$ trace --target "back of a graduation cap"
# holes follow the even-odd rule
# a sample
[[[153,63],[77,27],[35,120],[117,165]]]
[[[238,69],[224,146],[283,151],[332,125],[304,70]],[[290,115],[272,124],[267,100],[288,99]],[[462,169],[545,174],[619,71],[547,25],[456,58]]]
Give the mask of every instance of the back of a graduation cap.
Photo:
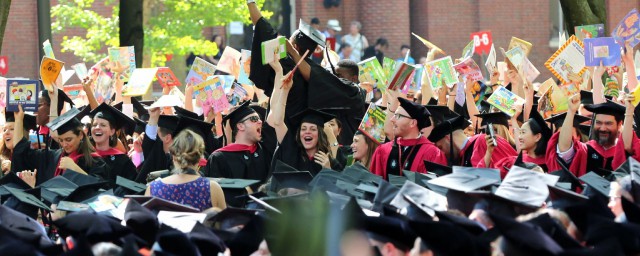
[[[433,253],[433,255],[490,255],[490,248],[489,244],[480,240],[464,229],[446,221],[430,222],[421,222],[411,221],[410,225],[412,229],[422,241]]]
[[[325,47],[325,43],[326,39],[325,35],[321,33],[317,30],[305,22],[301,19],[300,18],[298,30],[303,34],[321,47]]]
[[[504,238],[499,246],[504,255],[559,255],[563,250],[561,246],[539,228],[536,228],[532,223],[521,223],[515,220],[498,215],[490,214],[490,216],[496,226],[494,226]]]
[[[413,102],[404,98],[398,97],[399,102],[401,107],[406,111],[411,118],[417,120],[417,125],[419,130],[428,127],[432,125],[430,118],[431,114],[426,107],[419,104]]]
[[[77,128],[83,125],[77,117],[82,112],[76,108],[71,108],[70,110],[61,115],[57,118],[45,125],[51,130],[56,131],[60,135]]]
[[[213,222],[214,226],[219,229],[226,230],[239,226],[243,226],[250,222],[256,214],[263,212],[262,210],[227,207],[212,217],[209,221]]]
[[[563,124],[567,114],[567,112],[563,112],[565,113],[558,114],[545,119],[545,121],[550,122],[553,126],[555,130],[558,130]],[[587,121],[591,120],[591,118],[581,115],[580,115],[576,113],[574,116],[574,120],[573,125],[574,127],[578,127],[578,125]]]
[[[515,166],[513,166],[505,178],[495,191],[495,195],[508,200],[533,208],[540,208],[549,196],[549,192],[546,180],[542,176],[543,174],[527,169]]]
[[[452,133],[457,130],[464,130],[472,123],[463,116],[458,116],[451,119],[448,119],[435,126],[431,133],[428,137],[429,141],[434,142],[434,143],[439,141],[447,135],[452,136]]]
[[[302,190],[308,190],[308,185],[314,177],[307,171],[296,171],[292,172],[288,171],[289,172],[274,172],[272,178],[278,181],[278,190],[288,188],[292,188]]]
[[[296,126],[296,130],[304,123],[316,124],[319,129],[321,129],[324,127],[324,124],[332,119],[336,118],[336,116],[330,114],[319,110],[309,108],[297,113],[291,117],[291,123]]]
[[[505,114],[506,113],[499,111],[501,112],[493,112],[480,114],[476,114],[477,117],[482,118],[482,122],[481,122],[480,126],[483,126],[491,123],[492,124],[499,124],[508,127],[509,125],[508,123],[510,118],[509,115]]]
[[[223,122],[229,120],[230,127],[235,128],[238,123],[243,120],[248,116],[257,112],[252,108],[250,106],[251,101],[245,101],[232,109],[223,119]]]
[[[370,239],[383,243],[391,243],[400,250],[406,252],[410,250],[413,246],[416,236],[413,230],[410,228],[409,223],[404,220],[397,218],[385,216],[378,217],[365,217],[364,222],[365,230]]]

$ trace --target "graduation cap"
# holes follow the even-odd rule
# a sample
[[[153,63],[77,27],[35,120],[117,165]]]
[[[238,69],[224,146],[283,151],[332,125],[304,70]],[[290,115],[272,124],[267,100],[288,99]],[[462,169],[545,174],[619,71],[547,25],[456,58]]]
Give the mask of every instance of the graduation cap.
[[[509,126],[508,122],[510,118],[511,117],[503,112],[492,112],[490,113],[477,114],[474,116],[482,118],[482,121],[480,125],[481,127],[490,123],[503,125],[507,127]]]
[[[626,255],[632,255],[640,252],[640,245],[638,241],[640,238],[640,225],[628,222],[624,223],[617,223],[611,219],[599,216],[593,216],[593,215],[588,218],[590,226],[583,236],[584,240],[589,244],[605,241],[614,237],[619,242]]]
[[[545,179],[541,176],[542,174],[526,169],[517,166],[513,166],[494,194],[497,196],[515,203],[532,208],[540,208],[549,196],[549,191]]]
[[[480,235],[486,231],[486,228],[477,222],[470,219],[465,216],[462,216],[450,213],[446,211],[436,211],[436,215],[440,222],[448,222],[464,229],[468,232],[474,235]]]
[[[606,197],[609,197],[610,185],[610,181],[609,181],[593,172],[588,172],[588,173],[578,178],[585,183],[591,188],[598,192]]]
[[[204,121],[204,117],[203,115],[199,115],[191,111],[178,106],[174,106],[174,109],[177,116],[180,117],[186,116],[187,117],[201,121]]]
[[[614,116],[618,119],[623,119],[625,111],[626,108],[622,105],[621,105],[607,99],[604,103],[584,105],[584,108],[591,112],[595,114],[599,114],[610,115]]]
[[[266,108],[263,107],[258,104],[254,103],[250,104],[249,107],[255,111],[259,115],[261,120],[265,121],[267,116],[267,112]]]
[[[427,127],[432,126],[431,121],[429,117],[431,116],[430,112],[428,111],[426,107],[403,98],[397,97],[401,107],[406,111],[411,118],[417,120],[418,129],[420,130]]]
[[[405,252],[412,248],[416,237],[416,235],[406,221],[396,218],[385,216],[378,217],[365,217],[364,222],[365,227],[364,229],[369,237],[374,240],[384,243],[388,242],[394,244],[399,249]]]
[[[130,229],[120,224],[120,220],[109,216],[90,212],[88,211],[84,211],[82,212],[72,213],[60,219],[53,221],[53,225],[57,227],[58,233],[63,237],[72,236],[77,239],[77,238],[84,237],[92,244],[100,242],[109,242],[118,240],[123,236],[131,233]]]
[[[325,48],[325,45],[326,37],[321,33],[317,30],[305,22],[301,19],[300,18],[298,30],[303,34],[312,40],[320,46]]]
[[[217,236],[214,232],[199,222],[197,222],[189,234],[188,235],[191,242],[196,245],[201,255],[213,254],[216,255],[224,252],[227,248],[221,238]]]
[[[211,129],[213,126],[213,124],[202,121],[185,116],[180,116],[178,123],[174,132],[174,136],[178,134],[181,130],[189,129],[198,134],[206,141],[207,135],[212,134]]]
[[[410,225],[412,229],[421,239],[422,243],[426,244],[429,249],[433,251],[433,255],[490,255],[490,248],[489,243],[480,240],[463,228],[447,221],[427,222],[411,221]]]
[[[36,188],[27,190],[23,190],[15,188],[5,186],[5,189],[10,193],[11,197],[16,199],[15,204],[12,204],[10,200],[4,203],[11,208],[24,213],[33,218],[37,218],[37,210],[41,209],[49,211],[52,211],[49,206],[42,202],[40,194],[40,188]],[[32,213],[36,213],[35,215],[31,215]]]
[[[125,129],[132,131],[136,124],[134,120],[115,108],[105,103],[101,103],[97,108],[93,109],[90,113],[93,119],[98,118],[106,120],[110,123],[111,128],[116,130]]]
[[[52,178],[40,184],[38,187],[41,188],[41,195],[43,199],[47,202],[54,204],[58,203],[62,198],[66,197],[79,186],[67,179],[61,175]]]
[[[546,119],[545,120],[545,121],[550,122],[553,126],[555,130],[558,130],[564,123],[565,117],[566,119],[567,112],[565,112],[560,114],[552,116]],[[578,127],[578,125],[587,121],[592,120],[590,119],[592,118],[577,114],[574,115],[574,120],[573,125],[574,127]]]
[[[325,123],[335,118],[335,116],[318,110],[308,108],[308,109],[302,111],[292,116],[290,120],[294,124],[299,127],[303,123],[307,123],[316,124],[320,130],[323,128]]]
[[[459,115],[449,109],[448,106],[436,105],[426,105],[423,107],[426,107],[434,121],[434,126],[436,126],[442,122],[449,119],[450,119],[455,117]]]
[[[57,131],[61,135],[69,131],[82,125],[77,117],[81,112],[76,108],[71,108],[70,110],[61,115],[57,118],[45,125],[52,131]]]
[[[397,187],[402,187],[404,183],[408,180],[407,177],[403,176],[394,175],[392,174],[388,174],[388,179],[389,183]]]
[[[28,131],[31,130],[36,130],[37,127],[36,116],[30,115],[25,113],[24,116],[23,122],[23,126],[24,130]],[[15,122],[14,112],[6,112],[5,116],[6,118],[6,123],[13,122]]]
[[[247,200],[246,198],[242,198],[239,196],[247,195],[249,191],[247,188],[249,188],[261,182],[260,180],[238,179],[223,178],[221,179],[214,179],[220,186],[224,192],[225,198],[227,205],[237,207],[243,207]]]
[[[121,186],[131,192],[127,194],[141,194],[146,191],[147,186],[144,184],[138,183],[120,176],[116,176],[116,185]]]
[[[434,210],[444,210],[445,208],[444,201],[446,201],[445,197],[435,192],[410,181],[407,181],[399,191],[393,199],[390,204],[400,209],[406,208],[409,204],[404,197],[405,195],[409,197],[423,210],[430,215],[434,215]]]
[[[490,218],[494,221],[494,226],[504,238],[501,246],[502,250],[505,255],[519,255],[524,252],[535,255],[558,255],[563,251],[562,247],[550,237],[541,229],[530,223],[521,223],[515,220],[502,216],[490,213]]]
[[[163,225],[163,229],[161,231],[158,235],[156,243],[153,247],[153,255],[200,255],[197,247],[190,241],[188,236],[185,233]]]
[[[561,169],[557,171],[549,173],[552,175],[556,175],[560,177],[558,181],[561,182],[569,182],[571,185],[571,190],[577,191],[575,190],[579,188],[581,191],[584,187],[578,178],[568,169],[563,160],[559,159],[556,160],[561,168]]]
[[[147,123],[144,121],[140,119],[136,118],[134,118],[135,123],[134,133],[136,133],[140,134],[144,132],[145,132],[146,127]]]
[[[147,208],[143,207],[137,200],[129,199],[125,209],[124,215],[124,219],[126,226],[130,228],[133,232],[136,235],[144,240],[149,244],[153,244],[155,240],[157,234],[160,227],[160,224],[155,214]]]
[[[536,110],[538,108],[534,108],[531,112],[529,122],[533,121],[539,128],[543,137],[547,139],[547,140],[550,139],[553,133],[545,121],[545,119],[541,116],[540,112]]]
[[[154,197],[141,205],[144,207],[154,212],[165,211],[173,211],[184,212],[197,213],[201,212],[199,209],[186,205],[181,204],[171,201],[156,197]]]
[[[158,121],[158,127],[166,129],[172,132],[172,133],[176,131],[178,126],[179,121],[179,117],[171,115],[160,115]]]
[[[278,189],[290,188],[294,188],[302,190],[308,190],[308,185],[314,177],[307,171],[297,171],[293,172],[273,172],[273,179],[278,180]]]
[[[57,89],[58,91],[58,97],[57,108],[58,112],[56,113],[60,114],[64,106],[65,101],[66,102],[68,103],[72,106],[74,106],[74,103],[62,89]],[[47,90],[41,90],[41,95],[46,101],[51,102],[51,100],[49,94]]]
[[[464,192],[468,192],[472,191],[492,185],[499,183],[494,179],[484,178],[478,175],[464,173],[462,172],[456,172],[433,179],[428,181],[429,184],[435,185],[457,191]]]
[[[92,183],[80,185],[73,190],[68,196],[62,200],[70,202],[82,203],[102,193],[101,188],[109,182],[104,181],[100,182]]]
[[[228,207],[215,215],[209,220],[219,229],[226,230],[233,228],[237,226],[244,226],[252,220],[254,216],[264,211],[255,209],[237,208],[233,207]],[[219,225],[215,225],[216,223]]]
[[[229,120],[230,126],[230,127],[235,128],[237,123],[238,123],[246,117],[257,112],[252,108],[250,106],[251,101],[245,101],[233,109],[223,118],[223,122]]]
[[[434,143],[439,141],[447,135],[452,136],[452,133],[457,130],[464,130],[472,123],[463,116],[458,116],[452,119],[448,119],[435,126],[428,137],[429,141],[434,142]]]
[[[547,213],[545,213],[525,222],[530,223],[535,225],[539,227],[550,237],[564,249],[575,249],[582,248],[582,245],[568,234],[563,226],[559,223]]]
[[[486,178],[496,180],[498,183],[502,180],[500,175],[500,171],[498,169],[488,168],[465,167],[462,166],[453,166],[452,169],[453,173],[459,173],[457,172],[468,174],[475,175]]]

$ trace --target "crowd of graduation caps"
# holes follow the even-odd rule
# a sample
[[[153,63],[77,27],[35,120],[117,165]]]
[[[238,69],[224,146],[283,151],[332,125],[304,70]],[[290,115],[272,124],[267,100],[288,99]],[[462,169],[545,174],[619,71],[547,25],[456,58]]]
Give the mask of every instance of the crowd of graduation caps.
[[[425,106],[394,91],[387,91],[382,100],[387,116],[385,127],[388,142],[379,145],[356,129],[366,109],[365,95],[371,90],[370,85],[358,84],[357,64],[345,60],[323,67],[309,60],[302,61],[294,74],[289,74],[304,53],[324,44],[323,35],[303,23],[287,43],[288,57],[262,66],[259,44],[278,35],[252,2],[248,6],[254,26],[250,80],[270,97],[268,107],[247,101],[231,109],[223,118],[199,115],[184,108],[147,108],[133,97],[135,120],[122,113],[123,104],[97,104],[88,90],[90,105],[80,109],[71,108],[62,113],[65,102],[72,103],[63,91],[43,92],[36,117],[21,111],[7,114],[1,157],[4,176],[0,180],[0,255],[218,255],[488,255],[499,253],[506,255],[621,255],[640,253],[640,162],[640,145],[634,125],[636,114],[632,96],[605,99],[601,78],[605,67],[591,69],[590,90],[569,98],[569,112],[544,120],[537,110],[534,87],[514,70],[506,71],[505,81],[498,81],[498,73],[492,74],[490,81],[465,81],[466,100],[472,103],[471,88],[477,83],[485,83],[493,90],[500,84],[524,90],[526,101],[512,117],[483,105],[454,103],[455,91],[442,90]],[[157,217],[159,211],[204,212],[207,218],[185,233],[160,222]],[[108,196],[129,198],[116,207],[124,214],[87,207],[103,200]],[[622,58],[629,77],[628,88],[637,86],[631,47]],[[29,143],[27,136],[30,129],[44,136],[44,146]],[[88,115],[93,121],[86,127],[79,121]],[[484,131],[489,123],[493,126],[495,136]],[[127,147],[127,134],[136,139]],[[435,52],[432,48],[427,58],[433,59]],[[215,127],[226,132],[214,135]]]

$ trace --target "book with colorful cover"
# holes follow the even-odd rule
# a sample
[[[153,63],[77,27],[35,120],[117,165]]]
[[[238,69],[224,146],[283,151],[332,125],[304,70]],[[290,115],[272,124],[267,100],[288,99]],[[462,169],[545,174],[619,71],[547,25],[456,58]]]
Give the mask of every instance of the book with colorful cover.
[[[616,42],[622,47],[624,47],[625,43],[629,43],[632,48],[640,42],[640,20],[640,15],[635,8],[629,12],[619,23],[613,30],[611,35],[615,38]]]
[[[390,58],[384,57],[383,60],[382,66],[384,74],[384,78],[385,84],[383,85],[386,85],[388,80],[392,73],[396,65],[396,61]],[[383,87],[385,86],[380,86]]]
[[[620,95],[620,87],[618,81],[615,79],[610,77],[605,80],[604,87],[604,94],[605,96],[609,96],[615,99],[619,97]],[[624,77],[623,79],[623,85],[622,87],[626,87],[626,83]]]
[[[513,67],[519,70],[521,69],[525,56],[526,58],[526,53],[524,49],[520,46],[517,46],[512,48],[505,52],[503,48],[500,48],[502,54],[507,58],[506,62],[507,61],[513,65]]]
[[[522,48],[527,56],[528,56],[531,51],[532,47],[532,44],[529,42],[522,39],[516,37],[512,37],[510,42],[509,45],[508,50],[510,50],[518,46]]]
[[[97,72],[97,78],[92,85],[95,97],[98,103],[109,102],[113,96],[115,92],[114,85],[114,79],[109,67],[109,61],[108,57],[103,59],[97,63],[91,68],[91,72]]]
[[[181,84],[173,72],[169,67],[158,67],[157,70],[156,76],[157,80],[161,85],[163,87],[167,87],[180,86]]]
[[[621,47],[618,45],[613,37],[600,37],[598,38],[588,38],[584,39],[584,47],[585,51],[584,53],[586,66],[598,66],[602,63],[603,66],[619,66],[621,62]]]
[[[28,80],[8,79],[6,87],[6,111],[11,112],[18,112],[18,106],[21,105],[24,111],[37,112],[38,106],[39,85],[38,81],[34,80]]]
[[[583,43],[574,35],[572,35],[563,46],[562,46],[545,62],[545,66],[564,84],[570,82],[568,76],[571,72],[581,76],[586,71],[584,52]]]
[[[236,78],[238,78],[240,70],[240,61],[242,54],[237,50],[231,47],[226,46],[222,54],[217,66],[217,70],[221,71],[234,76]]]
[[[376,57],[372,57],[362,61],[358,63],[359,71],[359,80],[362,84],[362,82],[367,82],[372,84],[376,88],[383,89],[386,85],[386,78],[385,73],[381,65]]]
[[[46,90],[51,91],[54,87],[62,69],[64,65],[64,63],[58,60],[45,56],[42,60],[40,68],[40,75],[43,85]]]
[[[473,55],[475,51],[475,45],[474,40],[471,40],[463,49],[461,57],[463,59],[471,58]]]
[[[456,71],[461,75],[465,76],[476,81],[480,81],[484,80],[482,72],[480,68],[472,58],[466,58],[453,66]]]
[[[230,105],[234,106],[241,102],[247,97],[248,93],[246,89],[241,84],[237,83],[233,83],[230,96],[230,100],[229,101]]]
[[[134,70],[132,74],[129,82],[123,87],[122,91],[122,95],[130,97],[137,96],[141,96],[147,93],[150,88],[154,78],[156,75],[158,68],[140,68]]]
[[[487,100],[487,102],[496,108],[512,117],[515,113],[515,109],[514,107],[518,104],[524,104],[525,100],[502,86],[495,90],[492,94]]]
[[[384,123],[386,118],[386,112],[378,106],[373,103],[371,103],[367,111],[363,117],[358,129],[360,131],[368,137],[379,144],[384,143],[385,139],[384,127]]]
[[[224,90],[225,84],[226,82],[224,78],[216,75],[210,79],[199,84],[194,86],[194,96],[196,100],[202,107],[205,116],[208,116],[209,111],[213,110],[217,113],[227,110],[230,106]]]
[[[249,79],[250,71],[251,56],[251,52],[250,50],[242,49],[241,51],[240,66],[240,71],[237,79],[238,83],[246,85],[254,85],[254,83]]]
[[[261,43],[261,48],[262,64],[265,65],[273,61],[276,55],[278,59],[282,59],[287,56],[286,49],[286,40],[284,36],[280,36],[271,40],[265,41]]]
[[[411,88],[412,84],[414,80],[414,77],[416,73],[417,67],[415,66],[413,67],[416,67],[411,73],[410,75],[403,86],[402,87],[401,92],[404,94],[408,94],[410,91],[411,90],[414,95],[416,93],[415,89]]]
[[[485,63],[486,70],[491,74],[492,73],[497,69],[497,56],[494,44],[492,44],[490,50],[489,54],[487,55],[487,59]]]
[[[637,106],[640,101],[640,86],[636,86],[634,90],[630,93],[634,96],[634,101],[632,101],[632,104],[635,106]]]
[[[389,78],[387,82],[387,89],[389,90],[404,89],[404,86],[411,77],[415,69],[415,66],[408,64],[404,62],[397,62],[392,74]]]
[[[593,38],[604,37],[605,33],[603,24],[593,24],[591,25],[575,26],[574,28],[575,34],[578,39],[583,41],[588,38]]]
[[[63,65],[61,69],[60,74],[57,78],[56,80],[56,84],[61,85],[61,86],[65,84],[73,75],[76,71],[74,70],[66,70],[65,66]],[[43,42],[43,50],[46,56],[50,58],[55,59],[55,55],[50,42],[48,39]]]
[[[85,63],[78,63],[71,66],[71,67],[75,72],[75,73],[77,76],[81,81],[88,75],[88,71]]]
[[[521,71],[519,70],[529,82],[533,82],[540,74],[539,70],[533,64],[525,55],[523,62]]]
[[[560,114],[566,112],[568,109],[568,101],[571,96],[576,94],[580,92],[580,90],[575,84],[571,83],[559,86],[555,82],[552,77],[550,78],[541,85],[539,90],[542,95],[538,103],[538,109],[544,118],[548,118],[554,115]]]
[[[410,89],[416,91],[416,92],[421,90],[422,86],[422,80],[424,72],[424,66],[421,64],[415,64],[416,68],[412,77],[410,85]]]
[[[88,105],[88,100],[84,91],[83,86],[82,84],[75,84],[71,85],[67,85],[63,86],[63,90],[72,101],[76,107],[78,107]]]
[[[427,75],[431,84],[432,88],[436,89],[442,87],[443,81],[448,86],[452,86],[459,81],[458,80],[453,66],[453,62],[451,56],[447,56],[430,62],[425,64],[426,75]]]
[[[196,85],[201,83],[214,75],[216,70],[216,66],[198,57],[196,57],[186,78],[185,81],[186,84]]]
[[[133,72],[136,68],[135,50],[134,46],[127,46],[123,47],[112,47],[108,49],[109,57],[109,62],[115,62],[115,61],[119,62],[122,67],[128,67],[123,74],[124,78],[123,81],[128,82]]]

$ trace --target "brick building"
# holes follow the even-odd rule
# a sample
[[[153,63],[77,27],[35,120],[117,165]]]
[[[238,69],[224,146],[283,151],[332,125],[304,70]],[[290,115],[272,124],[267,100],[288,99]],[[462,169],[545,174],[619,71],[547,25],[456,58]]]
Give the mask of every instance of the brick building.
[[[342,0],[338,7],[325,8],[323,0],[282,0],[296,11],[288,17],[296,26],[299,18],[309,21],[313,17],[319,17],[323,29],[328,19],[338,19],[343,29],[343,33],[347,33],[350,21],[359,20],[363,25],[362,33],[367,37],[370,43],[374,43],[377,38],[382,36],[388,38],[391,45],[384,55],[394,58],[400,57],[399,47],[403,44],[410,44],[415,60],[426,55],[427,48],[411,36],[411,32],[415,32],[441,47],[454,58],[459,57],[462,49],[469,41],[469,34],[476,31],[491,30],[494,44],[498,47],[507,47],[512,35],[532,42],[534,46],[530,58],[542,74],[541,78],[551,76],[543,64],[557,48],[557,31],[562,28],[561,19],[561,11],[557,0],[521,1],[497,0],[492,1],[464,0],[431,1],[425,0],[400,0],[388,1],[366,0]],[[13,1],[2,48],[2,55],[9,56],[10,68],[8,77],[37,77],[40,60],[37,52],[42,48],[38,43],[36,1]],[[630,9],[640,7],[640,0],[607,0],[607,27],[609,31]],[[53,47],[57,57],[70,65],[81,61],[71,53],[60,53],[60,42],[65,35],[71,36],[82,32],[77,30],[68,30],[63,34],[54,34],[52,39]],[[103,15],[111,15],[111,6],[104,6],[104,0],[96,0],[92,9]],[[216,34],[224,33],[225,28],[208,28],[203,30],[206,37]],[[51,6],[57,4],[57,0],[51,0]]]

